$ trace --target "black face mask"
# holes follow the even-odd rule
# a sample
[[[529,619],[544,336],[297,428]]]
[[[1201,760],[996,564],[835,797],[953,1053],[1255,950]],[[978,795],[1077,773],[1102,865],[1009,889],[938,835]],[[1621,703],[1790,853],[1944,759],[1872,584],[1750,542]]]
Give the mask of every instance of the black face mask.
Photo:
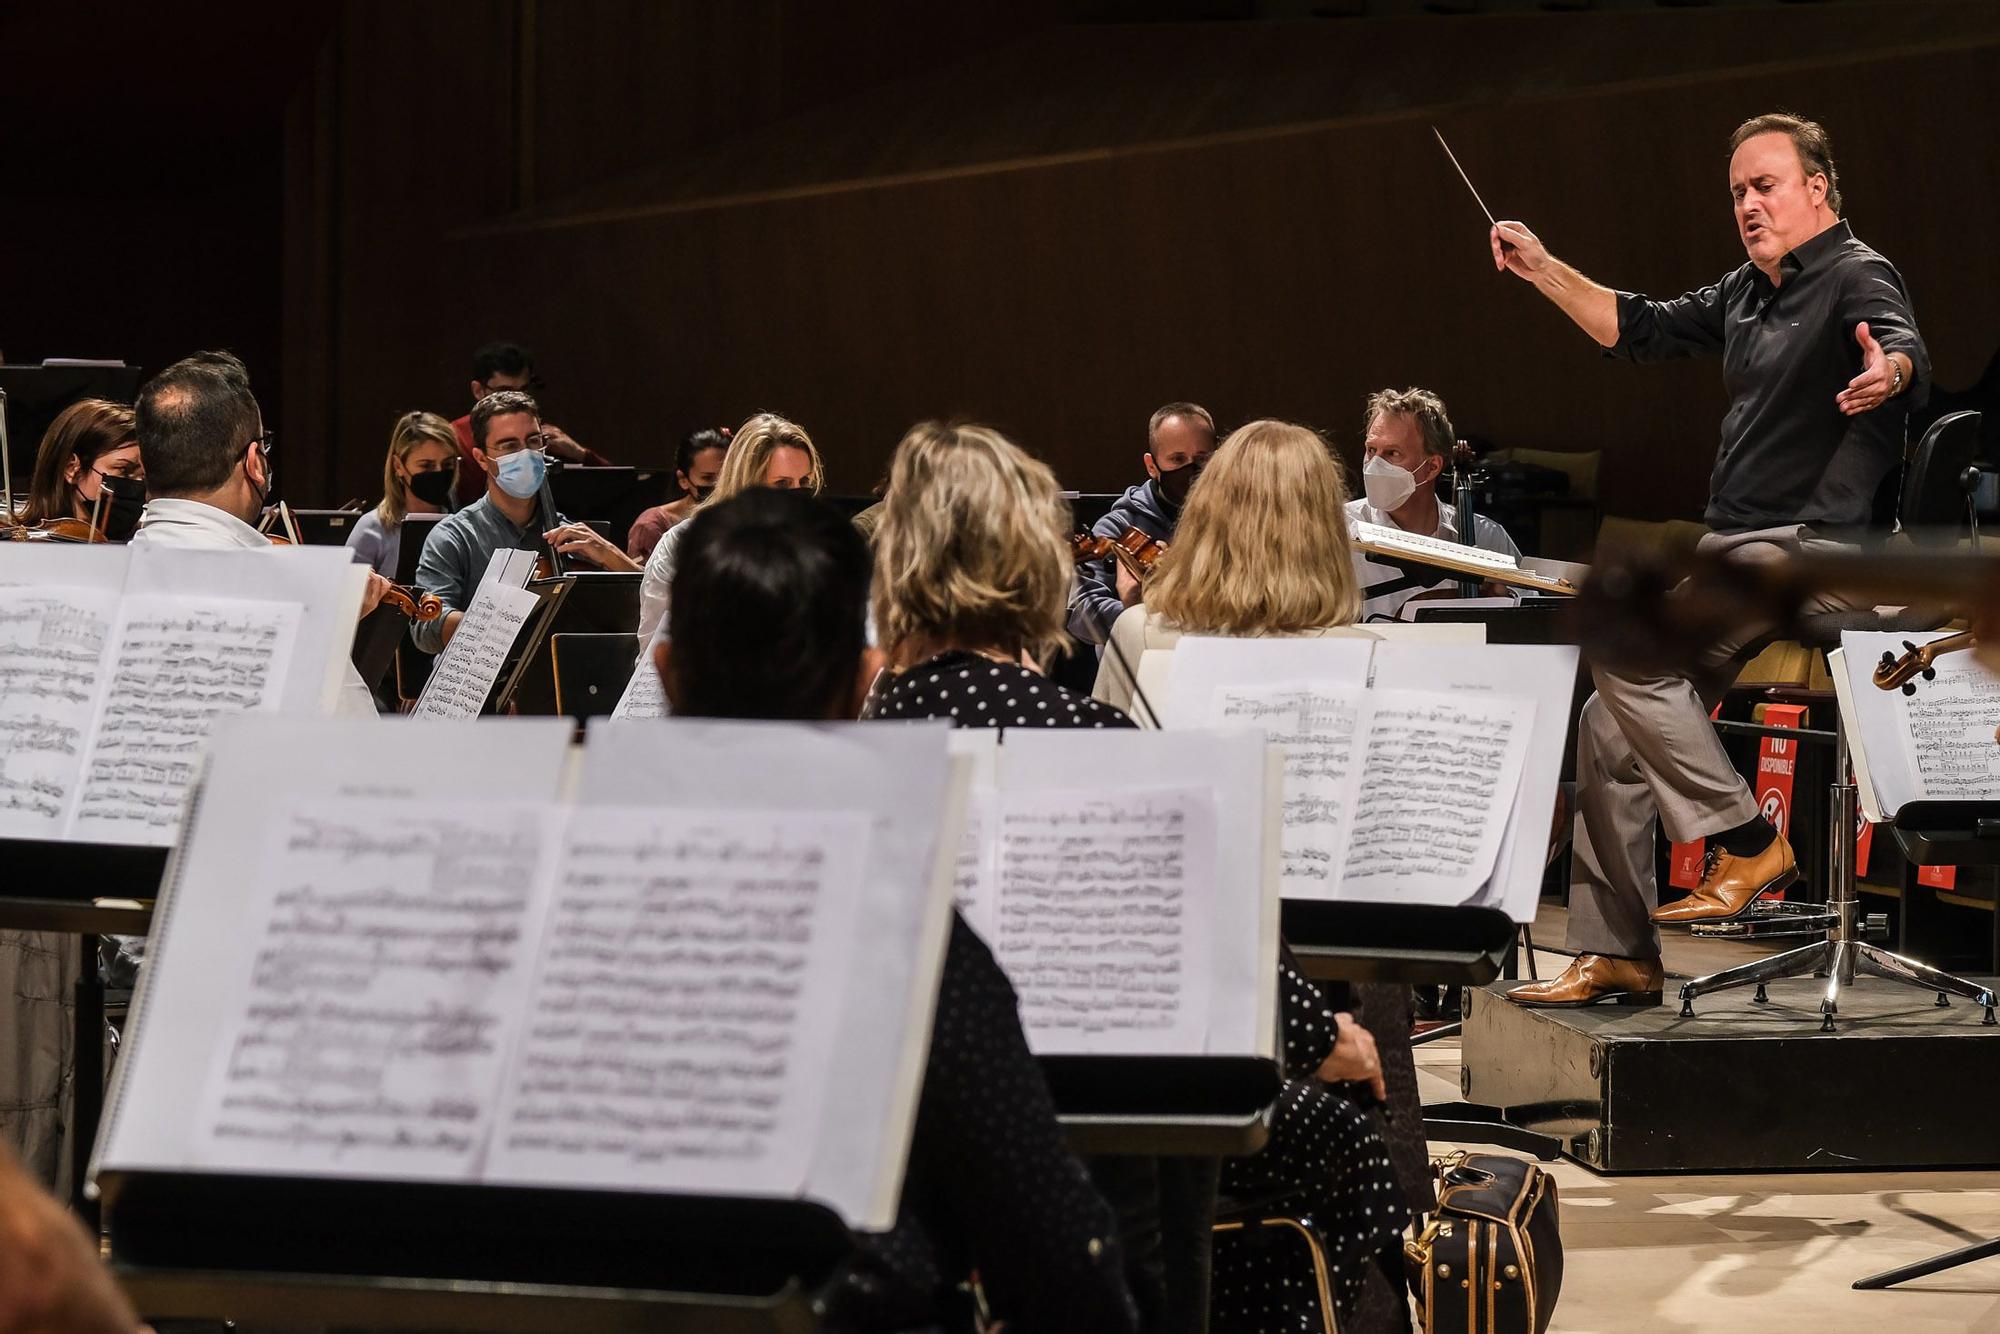
[[[99,479],[106,513],[104,525],[107,539],[112,542],[122,542],[128,540],[137,527],[146,499],[146,484],[139,479],[107,475]]]
[[[409,493],[425,503],[442,509],[451,496],[455,485],[455,475],[448,468],[410,474],[406,485]]]
[[[696,486],[691,489],[691,494],[697,503],[705,502],[713,493],[716,489],[714,483],[704,486]]]
[[[1183,506],[1191,487],[1207,462],[1203,459],[1175,469],[1159,468],[1157,484],[1163,499],[1170,508],[1177,510]],[[1154,466],[1159,467],[1156,458]]]

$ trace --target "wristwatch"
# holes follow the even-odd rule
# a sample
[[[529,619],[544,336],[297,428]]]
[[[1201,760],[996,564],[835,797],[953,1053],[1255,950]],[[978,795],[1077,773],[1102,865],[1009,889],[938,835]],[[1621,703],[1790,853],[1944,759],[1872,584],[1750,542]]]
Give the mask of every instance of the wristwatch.
[[[1887,396],[1894,397],[1902,391],[1904,384],[1904,374],[1901,363],[1892,356],[1891,361],[1894,372],[1894,377]]]

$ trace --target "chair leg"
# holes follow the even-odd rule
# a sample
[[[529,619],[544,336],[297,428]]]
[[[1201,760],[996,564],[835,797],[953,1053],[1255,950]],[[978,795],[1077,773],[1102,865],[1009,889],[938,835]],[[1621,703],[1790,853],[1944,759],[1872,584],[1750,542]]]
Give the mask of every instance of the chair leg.
[[[1991,988],[1961,979],[1919,962],[1866,943],[1856,943],[1856,964],[1862,972],[1880,978],[1937,993],[1939,1006],[1947,1005],[1946,996],[1955,994],[1981,1005],[1985,1011],[1983,1025],[1995,1025],[1996,996]]]
[[[1693,1017],[1692,1001],[1698,996],[1740,986],[1755,984],[1761,987],[1770,981],[1811,974],[1832,960],[1834,941],[1819,941],[1779,954],[1756,960],[1713,974],[1691,980],[1680,987],[1681,1017]]]

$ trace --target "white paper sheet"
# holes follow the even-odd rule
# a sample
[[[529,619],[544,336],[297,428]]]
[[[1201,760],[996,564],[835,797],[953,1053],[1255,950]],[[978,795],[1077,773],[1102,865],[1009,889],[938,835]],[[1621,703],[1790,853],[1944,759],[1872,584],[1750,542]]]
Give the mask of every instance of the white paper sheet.
[[[1507,821],[1514,808],[1535,711],[1533,700],[1517,696],[1476,697],[1427,691],[1383,690],[1371,690],[1363,759],[1348,851],[1340,869],[1339,898],[1363,901],[1390,901],[1456,905],[1473,898],[1492,876]]]
[[[951,754],[967,759],[971,776],[966,800],[963,829],[955,865],[954,894],[957,910],[990,947],[996,939],[998,926],[996,885],[998,852],[997,777],[999,729],[954,729],[949,735]]]
[[[803,1189],[819,1143],[826,1083],[854,947],[854,901],[865,861],[868,819],[864,814],[702,813],[635,807],[592,807],[573,815],[518,1057],[509,1073],[488,1172],[490,1180],[793,1196]]]
[[[106,660],[107,676],[69,835],[82,841],[163,846],[175,841],[189,787],[199,772],[214,720],[223,715],[276,709],[302,619],[300,604],[206,597],[151,595],[125,597]]]
[[[1842,636],[1843,664],[1848,676],[1847,698],[1852,701],[1849,734],[1863,752],[1881,814],[1888,819],[1912,800],[2000,800],[2000,743],[1995,742],[1995,729],[2000,726],[2000,678],[1981,666],[1970,652],[1948,653],[1936,659],[1934,680],[1916,679],[1914,695],[1878,689],[1871,677],[1884,652],[1900,658],[1907,643],[1923,645],[1950,632],[1920,633],[1845,632]]]
[[[417,1179],[470,1179],[478,1173],[507,1055],[513,1045],[556,843],[552,808],[503,802],[363,800],[299,801],[273,822],[248,913],[232,946],[253,956],[247,984],[231,997],[210,1045],[214,1054],[197,1129],[196,1161],[204,1166],[279,1173],[338,1173]]]
[[[1333,899],[1336,895],[1360,785],[1361,734],[1369,705],[1368,693],[1359,686],[1318,687],[1304,683],[1256,687],[1217,687],[1210,702],[1207,721],[1218,728],[1249,727],[1285,749],[1285,778],[1282,847],[1282,893],[1291,899]]]
[[[480,715],[524,623],[541,601],[535,594],[492,578],[481,585],[439,658],[412,713],[416,718],[469,720]]]
[[[665,699],[663,685],[655,664],[651,644],[638,656],[627,684],[611,715],[613,720],[648,719],[669,716],[671,712]],[[659,640],[656,632],[654,644]]]
[[[51,839],[60,835],[82,778],[85,754],[97,710],[97,696],[119,599],[116,589],[67,587],[20,588],[0,586],[0,836]]]
[[[1308,683],[1322,689],[1366,686],[1372,654],[1379,642],[1372,637],[1352,636],[1246,639],[1190,636],[1179,640],[1170,658],[1170,677],[1161,708],[1169,727],[1211,726],[1213,700],[1219,688]]]

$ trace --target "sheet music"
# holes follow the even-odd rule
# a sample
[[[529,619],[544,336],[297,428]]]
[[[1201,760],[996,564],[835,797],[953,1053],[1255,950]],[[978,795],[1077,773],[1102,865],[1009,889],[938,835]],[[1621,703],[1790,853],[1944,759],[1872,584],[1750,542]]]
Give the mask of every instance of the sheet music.
[[[1339,897],[1447,904],[1464,903],[1476,894],[1492,874],[1518,788],[1535,710],[1533,700],[1517,696],[1478,697],[1440,692],[1375,689],[1365,740],[1365,751],[1347,855],[1341,869]]]
[[[999,803],[997,957],[1020,993],[1022,1023],[1036,1052],[1199,1052],[1206,1043],[1210,987],[1208,936],[1215,884],[1215,801],[1212,791],[1192,787],[1133,791],[1003,792]]]
[[[2000,724],[2000,678],[1980,665],[1970,651],[1945,654],[1934,660],[1935,679],[1916,678],[1914,695],[1875,687],[1871,677],[1884,652],[1900,658],[1907,643],[1920,645],[1945,636],[1947,631],[1919,633],[1843,632],[1843,657],[1855,718],[1846,725],[1864,753],[1882,815],[1891,818],[1911,800],[2000,800],[2000,748],[1994,732]]]
[[[298,603],[145,594],[126,597],[107,660],[109,679],[103,690],[70,833],[77,840],[167,846],[174,841],[188,789],[199,769],[211,727],[218,714],[274,709],[289,666],[302,615]]]
[[[511,586],[494,576],[492,566],[439,658],[412,714],[418,718],[467,719],[479,716],[522,628],[541,600],[534,593]]]
[[[462,1179],[476,1176],[504,1066],[519,1023],[519,1002],[546,896],[554,816],[548,807],[501,801],[336,800],[295,803],[274,825],[237,947],[252,954],[252,971],[211,1038],[214,1057],[197,1132],[196,1160],[210,1166],[288,1173],[339,1172],[421,1179]]]
[[[510,1071],[488,1171],[491,1180],[796,1195],[814,1157],[855,924],[854,902],[867,849],[868,819],[863,813],[701,812],[592,806],[573,814],[517,1057]]]
[[[119,600],[118,592],[109,589],[0,587],[0,837],[57,838],[82,775],[85,751],[96,710],[96,693]]]
[[[638,656],[627,684],[611,716],[615,720],[660,718],[670,715],[661,679],[655,665],[652,645],[658,643],[657,631],[654,639]]]
[[[1286,897],[1313,899],[1335,898],[1360,780],[1356,741],[1368,704],[1367,691],[1357,686],[1321,688],[1303,684],[1265,687],[1218,688],[1212,697],[1207,722],[1219,727],[1248,726],[1286,749],[1282,847],[1282,891]]]
[[[953,888],[957,910],[989,946],[997,939],[997,799],[996,795],[999,729],[966,729],[954,729],[949,735],[951,754],[969,759],[971,779],[967,795],[963,830],[955,862]]]

